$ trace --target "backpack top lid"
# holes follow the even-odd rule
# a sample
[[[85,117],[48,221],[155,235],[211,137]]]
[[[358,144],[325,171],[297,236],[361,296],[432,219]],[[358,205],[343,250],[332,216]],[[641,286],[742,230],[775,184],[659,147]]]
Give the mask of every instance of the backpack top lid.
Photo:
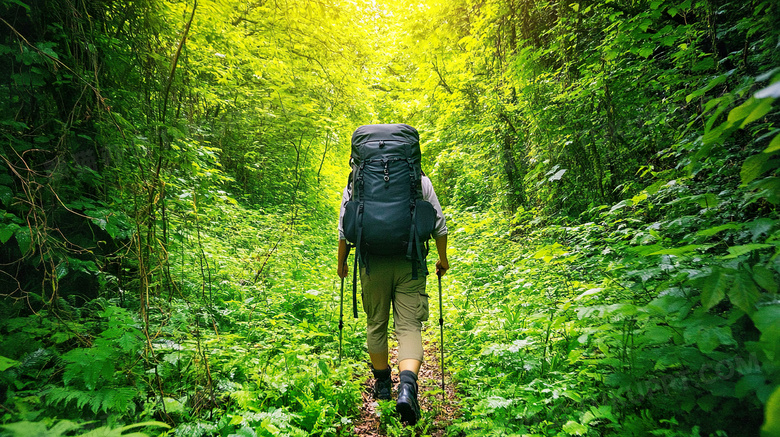
[[[406,124],[373,124],[371,125],[364,125],[357,128],[352,135],[352,151],[351,155],[353,159],[358,160],[370,158],[374,155],[383,155],[384,143],[385,142],[396,147],[388,148],[388,151],[392,150],[397,151],[399,146],[404,146],[403,154],[417,162],[420,162],[421,154],[419,144],[419,135],[417,130],[413,127]],[[373,149],[376,153],[366,153],[366,150],[361,151],[361,149]],[[377,147],[372,147],[375,143]]]

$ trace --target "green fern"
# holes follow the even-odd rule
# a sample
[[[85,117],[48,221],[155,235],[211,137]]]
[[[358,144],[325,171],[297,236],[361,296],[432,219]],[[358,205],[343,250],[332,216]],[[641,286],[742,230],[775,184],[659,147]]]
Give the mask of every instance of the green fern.
[[[31,436],[42,437],[59,437],[64,436],[72,431],[83,427],[88,424],[79,424],[66,420],[62,420],[49,429],[45,422],[30,422],[26,421],[13,423],[0,426],[3,431],[0,436],[5,437],[27,437]],[[170,428],[167,424],[155,421],[150,421],[116,428],[112,428],[108,426],[100,427],[76,436],[77,437],[149,437],[148,433],[136,432],[124,434],[124,432],[135,428],[151,426],[159,427]]]
[[[116,388],[103,388],[93,391],[85,391],[72,388],[62,387],[52,387],[44,392],[46,404],[53,406],[67,406],[75,402],[76,408],[81,409],[88,406],[91,411],[95,414],[101,411],[107,413],[133,413],[136,405],[132,402],[137,393],[135,389],[126,387]]]
[[[6,437],[21,437],[26,436],[49,437],[57,437],[65,434],[72,430],[79,428],[83,426],[67,420],[62,420],[49,429],[45,422],[30,422],[26,421],[13,423],[0,426],[3,430],[1,436]]]
[[[75,382],[82,381],[85,387],[90,390],[94,390],[100,382],[113,379],[115,368],[113,360],[116,358],[115,353],[111,347],[102,342],[96,342],[95,346],[87,349],[83,348],[74,349],[62,355],[62,359],[69,363],[65,366],[65,372],[63,376],[63,380],[66,385],[70,385]]]

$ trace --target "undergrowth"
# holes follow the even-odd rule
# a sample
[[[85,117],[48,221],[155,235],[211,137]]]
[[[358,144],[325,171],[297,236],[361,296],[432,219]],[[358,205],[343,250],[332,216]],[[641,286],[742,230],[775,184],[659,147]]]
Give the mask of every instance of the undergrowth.
[[[780,219],[777,214],[776,157],[780,142],[776,128],[765,135],[766,126],[753,129],[748,125],[770,110],[766,103],[750,99],[728,112],[725,107],[708,117],[712,131],[692,145],[683,142],[665,153],[674,154],[689,147],[698,153],[675,155],[685,166],[652,174],[645,189],[614,205],[593,207],[578,219],[543,223],[530,212],[511,222],[500,214],[480,212],[453,213],[453,268],[448,317],[460,323],[451,333],[457,370],[454,376],[466,398],[462,419],[450,429],[456,435],[660,435],[667,436],[732,435],[776,435],[780,378],[780,301],[778,293]],[[739,126],[757,136],[749,149],[734,147],[730,137]],[[703,140],[705,150],[724,145],[708,157],[699,150]]]
[[[5,412],[3,422],[23,421],[6,427],[3,435],[27,435],[25,430],[52,424],[51,417],[79,421],[55,424],[46,435],[61,435],[81,428],[97,430],[100,423],[117,430],[129,422],[151,431],[143,422],[162,421],[173,426],[167,435],[196,436],[219,435],[335,435],[350,427],[360,402],[360,386],[352,373],[365,370],[357,361],[363,346],[356,322],[347,319],[345,330],[344,361],[338,366],[338,289],[330,268],[332,232],[288,228],[288,217],[231,206],[215,207],[197,226],[183,221],[176,229],[171,252],[184,254],[172,264],[172,283],[150,299],[142,312],[138,301],[123,290],[122,298],[109,292],[79,308],[62,299],[57,308],[43,309],[27,316],[24,305],[4,305],[0,349]],[[258,240],[269,233],[264,226],[274,228],[277,240]],[[318,217],[309,217],[309,223],[318,222]]]

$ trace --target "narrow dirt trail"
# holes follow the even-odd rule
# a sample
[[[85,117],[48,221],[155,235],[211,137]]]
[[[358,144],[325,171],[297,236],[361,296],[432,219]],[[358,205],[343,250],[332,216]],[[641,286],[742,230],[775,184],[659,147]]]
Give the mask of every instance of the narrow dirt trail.
[[[425,428],[424,434],[434,437],[441,437],[445,435],[446,428],[458,415],[458,400],[450,376],[449,370],[445,368],[445,397],[442,403],[441,384],[440,351],[438,342],[424,338],[424,349],[425,357],[418,378],[419,393],[418,397],[422,413],[422,420],[415,426],[415,430]],[[373,397],[373,380],[367,367],[365,379],[362,384],[364,389],[362,394],[363,400],[360,417],[355,422],[354,431],[357,435],[370,437],[387,435],[380,414],[380,406]],[[390,351],[390,360],[393,371],[393,399],[387,402],[395,406],[396,388],[399,381],[397,367],[397,347],[393,347]],[[447,360],[445,349],[445,367]]]

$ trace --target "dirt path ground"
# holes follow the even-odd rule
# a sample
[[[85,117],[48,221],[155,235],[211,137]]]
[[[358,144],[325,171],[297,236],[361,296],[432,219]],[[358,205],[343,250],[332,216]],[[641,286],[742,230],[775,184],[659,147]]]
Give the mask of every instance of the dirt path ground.
[[[451,380],[449,371],[446,367],[447,358],[445,353],[445,397],[442,403],[440,355],[438,343],[431,340],[424,340],[425,360],[418,376],[419,392],[418,397],[422,412],[422,420],[415,426],[414,430],[424,430],[424,434],[434,437],[441,437],[445,435],[446,428],[458,414],[458,403]],[[372,394],[374,381],[367,368],[366,378],[363,382],[363,401],[360,418],[356,421],[354,430],[357,435],[370,437],[377,436],[387,436],[387,419],[383,422],[380,417],[380,406],[374,399]],[[384,402],[390,402],[394,405],[398,380],[397,361],[397,348],[392,348],[390,358],[393,369],[393,400]],[[407,429],[404,435],[415,435],[419,433]],[[399,435],[395,431],[392,435]]]

